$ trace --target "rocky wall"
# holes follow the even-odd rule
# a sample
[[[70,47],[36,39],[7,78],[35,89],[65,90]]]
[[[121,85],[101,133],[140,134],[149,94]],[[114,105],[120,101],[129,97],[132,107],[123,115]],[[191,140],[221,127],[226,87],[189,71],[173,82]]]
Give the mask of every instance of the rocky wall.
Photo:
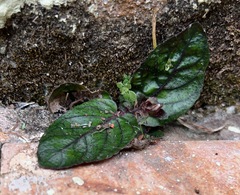
[[[78,82],[84,84],[93,90],[101,88],[107,90],[112,94],[116,94],[116,82],[121,80],[124,73],[133,73],[152,49],[152,16],[156,11],[157,42],[160,43],[180,32],[190,24],[196,21],[200,22],[206,31],[208,37],[211,54],[210,64],[206,76],[204,89],[197,106],[205,104],[234,104],[240,100],[239,92],[240,86],[240,62],[239,35],[240,27],[239,20],[240,16],[239,1],[230,0],[222,1],[199,1],[155,0],[151,1],[147,0],[117,0],[113,1],[107,0],[98,1],[92,0],[70,2],[64,6],[54,6],[50,9],[46,9],[39,4],[35,5],[26,5],[17,13],[7,20],[4,28],[0,29],[0,99],[5,105],[17,101],[34,101],[45,105],[45,98],[54,87],[65,82]]]

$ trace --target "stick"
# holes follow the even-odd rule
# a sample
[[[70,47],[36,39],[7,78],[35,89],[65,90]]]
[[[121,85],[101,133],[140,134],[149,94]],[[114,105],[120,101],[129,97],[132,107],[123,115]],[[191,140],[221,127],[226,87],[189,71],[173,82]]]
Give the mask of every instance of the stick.
[[[152,36],[153,48],[154,50],[157,46],[156,35],[156,19],[157,9],[155,9],[153,10],[152,23]]]

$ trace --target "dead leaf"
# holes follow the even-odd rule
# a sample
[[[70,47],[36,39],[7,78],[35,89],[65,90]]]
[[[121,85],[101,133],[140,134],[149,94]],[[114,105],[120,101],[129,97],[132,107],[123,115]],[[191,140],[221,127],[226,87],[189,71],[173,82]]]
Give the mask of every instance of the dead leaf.
[[[55,88],[50,95],[47,101],[48,107],[51,113],[64,113],[76,105],[97,97],[99,96],[100,92],[99,90],[93,92],[83,85],[76,83],[64,83]]]

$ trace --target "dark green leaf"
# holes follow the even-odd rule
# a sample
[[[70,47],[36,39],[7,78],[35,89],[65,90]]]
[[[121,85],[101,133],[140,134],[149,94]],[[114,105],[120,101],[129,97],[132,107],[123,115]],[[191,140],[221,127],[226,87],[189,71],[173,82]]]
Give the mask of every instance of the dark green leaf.
[[[108,99],[112,100],[112,98],[110,94],[106,91],[102,91],[100,96],[102,96],[100,97],[104,99]]]
[[[107,99],[94,99],[75,107],[55,121],[46,131],[44,135],[40,140],[37,154],[40,165],[47,168],[58,169],[69,167],[83,163],[87,163],[95,161],[98,161],[109,158],[116,154],[133,140],[136,135],[140,132],[140,128],[134,115],[127,113],[123,113],[117,112],[117,107],[114,101]]]
[[[176,119],[187,111],[195,102],[199,98],[203,85],[205,70],[209,61],[209,50],[206,36],[200,24],[195,23],[177,36],[170,39],[157,47],[149,56],[133,76],[132,81],[132,90],[141,96],[152,97],[157,97],[159,103],[163,104],[163,110],[165,111],[165,115],[158,121],[162,125]]]

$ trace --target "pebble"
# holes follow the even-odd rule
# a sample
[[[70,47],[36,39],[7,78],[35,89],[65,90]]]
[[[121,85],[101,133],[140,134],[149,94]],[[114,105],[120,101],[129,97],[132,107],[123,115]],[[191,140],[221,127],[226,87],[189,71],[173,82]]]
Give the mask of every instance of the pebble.
[[[72,179],[74,183],[80,186],[84,184],[84,182],[81,178],[77,177],[73,177]]]
[[[236,114],[236,107],[234,106],[229,106],[231,107],[227,107],[226,110],[227,114]]]

